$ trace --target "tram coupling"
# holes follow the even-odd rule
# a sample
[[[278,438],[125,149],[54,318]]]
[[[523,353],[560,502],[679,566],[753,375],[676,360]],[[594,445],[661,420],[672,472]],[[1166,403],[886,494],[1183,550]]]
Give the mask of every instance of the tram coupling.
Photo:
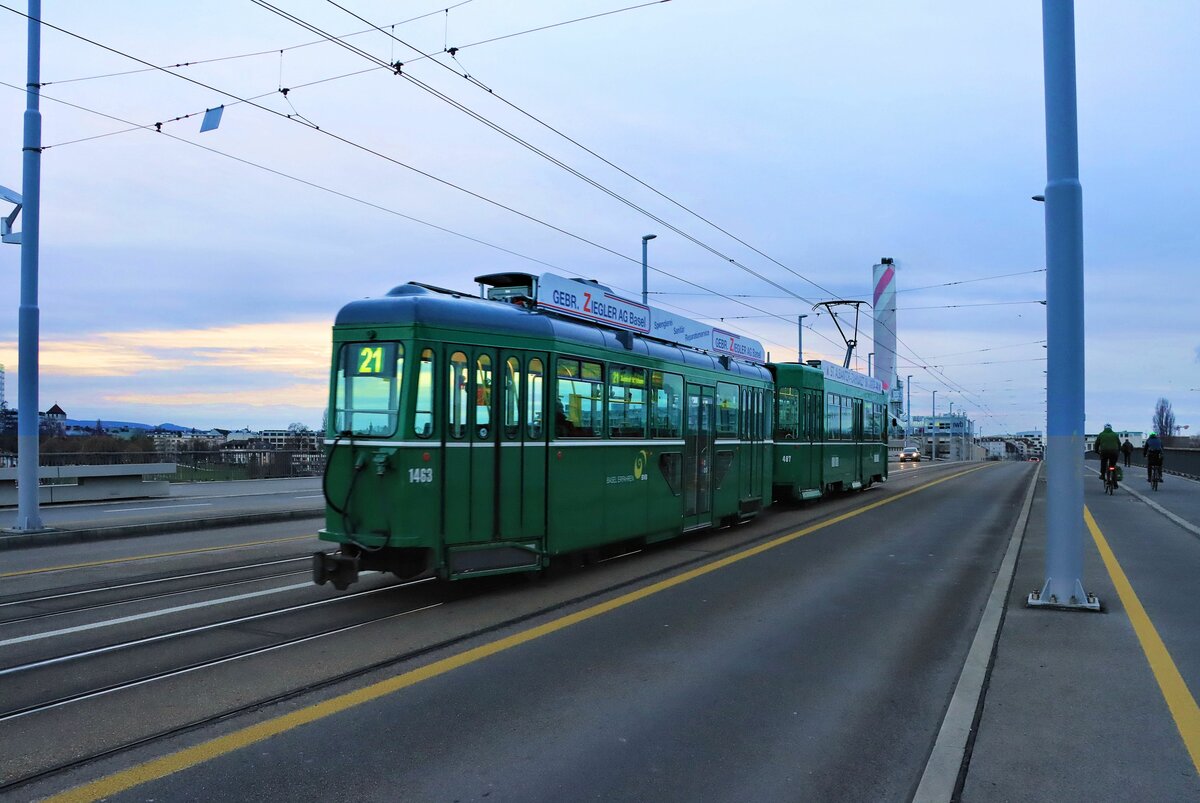
[[[357,581],[360,569],[360,558],[356,555],[349,555],[342,553],[329,553],[318,551],[313,554],[313,579],[316,584],[323,585],[327,582],[332,582],[335,588],[340,591],[344,590]]]

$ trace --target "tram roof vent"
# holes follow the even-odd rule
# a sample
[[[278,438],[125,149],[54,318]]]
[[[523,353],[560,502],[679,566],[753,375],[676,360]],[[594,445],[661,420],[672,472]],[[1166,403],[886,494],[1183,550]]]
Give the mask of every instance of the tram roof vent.
[[[537,277],[531,274],[514,272],[488,274],[475,277],[476,282],[486,287],[486,299],[531,306],[536,299],[537,283]]]

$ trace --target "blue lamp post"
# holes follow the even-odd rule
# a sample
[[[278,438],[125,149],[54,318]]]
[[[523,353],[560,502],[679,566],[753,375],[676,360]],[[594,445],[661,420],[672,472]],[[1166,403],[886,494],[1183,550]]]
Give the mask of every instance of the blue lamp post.
[[[21,247],[21,273],[18,330],[18,514],[14,530],[18,532],[35,532],[43,530],[38,507],[39,501],[38,339],[39,334],[38,281],[38,257],[40,222],[40,157],[41,153],[40,76],[40,0],[28,0],[27,104],[24,116],[23,167],[21,205],[24,214],[21,234],[13,235],[10,230],[16,212],[6,220],[4,240],[11,243],[18,236]]]
[[[1084,421],[1084,330],[1082,192],[1079,176],[1073,0],[1043,0],[1043,28],[1047,159],[1047,183],[1044,195],[1046,238],[1048,393],[1046,461],[1047,481],[1047,536],[1044,588],[1029,595],[1027,605],[1100,611],[1099,600],[1083,588],[1083,464],[1085,448]]]

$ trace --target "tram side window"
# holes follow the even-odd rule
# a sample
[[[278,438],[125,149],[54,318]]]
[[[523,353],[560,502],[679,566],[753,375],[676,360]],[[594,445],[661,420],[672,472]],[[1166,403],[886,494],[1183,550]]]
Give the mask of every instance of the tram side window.
[[[541,439],[543,435],[543,386],[544,372],[542,360],[534,358],[529,360],[526,382],[526,424],[528,439]]]
[[[475,390],[475,424],[479,438],[487,438],[491,415],[492,391],[492,368],[490,356],[483,354],[478,356],[476,365]]]
[[[808,438],[813,441],[818,441],[825,440],[822,424],[821,397],[821,393],[814,391],[810,391],[805,393],[808,403],[808,408],[807,412],[808,418]]]
[[[414,410],[413,424],[414,434],[420,438],[427,438],[432,435],[434,426],[433,405],[434,377],[434,355],[432,349],[423,349],[421,356],[418,369],[416,402]]]
[[[450,359],[448,378],[449,383],[448,404],[449,409],[448,422],[449,435],[453,438],[460,439],[465,436],[467,424],[468,361],[466,355],[462,352],[455,352]]]
[[[825,435],[827,440],[841,440],[841,412],[840,397],[835,394],[826,394],[825,407]]]
[[[755,440],[759,440],[763,438],[762,426],[764,417],[763,413],[764,409],[763,402],[763,390],[755,388],[752,392],[753,400],[751,430],[751,437]]]
[[[505,363],[504,380],[504,436],[508,439],[520,439],[521,412],[520,398],[521,368],[520,361],[516,356],[507,358]]]
[[[841,436],[843,440],[854,440],[854,412],[853,399],[844,396],[840,398],[841,408]]]
[[[609,435],[615,438],[644,438],[646,429],[646,373],[644,369],[615,365],[610,366],[608,409]]]
[[[343,348],[336,381],[335,424],[337,431],[366,436],[391,436],[396,430],[403,369],[404,349],[401,343],[370,342],[346,344]]]
[[[851,403],[852,407],[851,428],[851,439],[858,441],[862,441],[863,429],[863,404],[862,400],[852,398]]]
[[[743,440],[751,439],[749,416],[747,415],[741,417],[738,437]],[[739,403],[742,410],[749,410],[749,400],[752,389],[744,387],[739,387]]]
[[[798,389],[790,387],[779,387],[777,397],[777,412],[775,433],[774,434],[775,440],[789,440],[797,438],[799,434],[800,414],[800,395]]]
[[[677,439],[682,438],[682,419],[684,383],[682,376],[653,370],[651,374],[650,409],[651,417],[650,434],[652,438],[662,438]]]
[[[772,391],[764,390],[764,402],[762,407],[763,413],[763,420],[761,432],[761,437],[765,439],[769,438],[773,428],[773,418],[774,404]]]
[[[716,387],[717,417],[717,437],[736,438],[739,433],[739,389],[737,385],[728,383],[718,382]]]
[[[603,370],[600,364],[586,361],[559,359],[556,387],[555,436],[568,438],[599,437],[603,431]]]

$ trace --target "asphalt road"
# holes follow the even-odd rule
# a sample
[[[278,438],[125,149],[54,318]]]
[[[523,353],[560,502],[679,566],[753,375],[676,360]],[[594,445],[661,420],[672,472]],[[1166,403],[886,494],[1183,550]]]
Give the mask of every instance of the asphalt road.
[[[53,752],[63,732],[87,732],[79,756],[229,705],[233,698],[250,701],[398,655],[411,657],[378,671],[132,750],[25,789],[34,797],[225,733],[234,750],[204,748],[211,759],[158,779],[147,771],[123,799],[213,800],[350,798],[380,800],[737,799],[908,800],[917,785],[1033,472],[1024,463],[969,466],[921,466],[897,472],[885,488],[767,516],[754,524],[691,539],[582,571],[533,582],[512,579],[475,586],[458,596],[438,597],[425,588],[400,589],[324,608],[319,617],[288,618],[292,628],[314,628],[336,609],[343,622],[385,609],[399,618],[167,684],[170,694],[143,688],[33,722],[26,743]],[[332,701],[316,720],[251,745],[241,728],[293,711],[306,718],[320,700]],[[336,696],[381,681],[404,687],[357,705]],[[239,639],[255,629],[276,638],[285,627],[236,627]]]

